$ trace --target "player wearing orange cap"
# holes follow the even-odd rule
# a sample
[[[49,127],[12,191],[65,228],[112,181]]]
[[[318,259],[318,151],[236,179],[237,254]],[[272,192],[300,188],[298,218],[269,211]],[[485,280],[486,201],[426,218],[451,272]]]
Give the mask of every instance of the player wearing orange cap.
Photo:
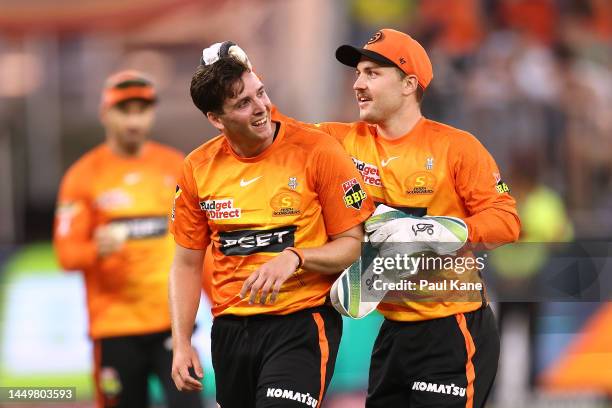
[[[89,317],[89,333],[94,342],[94,376],[97,407],[148,407],[148,376],[156,374],[164,388],[169,407],[201,407],[199,395],[178,393],[169,375],[172,359],[169,309],[167,300],[168,274],[174,250],[172,239],[168,232],[167,212],[171,205],[183,157],[177,150],[147,140],[154,118],[154,104],[157,98],[153,83],[142,73],[135,71],[122,71],[108,78],[102,94],[100,116],[106,135],[105,143],[93,149],[72,165],[62,180],[58,200],[54,233],[54,243],[60,264],[66,269],[84,271]]]
[[[205,249],[212,242],[212,309],[214,320],[211,335],[212,360],[215,372],[217,403],[224,408],[308,406],[319,407],[332,377],[342,329],[342,318],[327,302],[330,287],[340,272],[358,258],[363,235],[362,222],[373,212],[373,205],[363,189],[359,174],[338,142],[322,132],[296,122],[272,118],[270,101],[261,82],[246,62],[230,57],[218,59],[219,49],[232,55],[232,45],[217,44],[204,51],[201,65],[192,78],[191,91],[193,102],[221,134],[199,147],[187,156],[177,188],[172,226],[177,250],[170,276],[170,293],[174,348],[173,379],[181,390],[200,390],[203,372],[198,358],[192,349],[190,339],[199,299],[202,261]],[[196,376],[189,375],[189,368],[194,368]]]
[[[413,216],[388,217],[389,221],[375,222],[376,217],[366,223],[366,231],[376,247],[387,242],[387,252],[397,241],[398,248],[427,241],[427,250],[442,255],[444,242],[431,242],[443,229],[441,221],[449,221],[459,246],[464,242],[483,243],[490,247],[517,240],[521,228],[513,200],[492,157],[478,140],[467,132],[427,119],[421,114],[420,103],[425,90],[433,78],[432,65],[426,52],[416,40],[399,31],[385,29],[378,31],[362,49],[343,44],[336,50],[336,59],[356,69],[356,81],[353,85],[362,121],[353,123],[325,123],[317,125],[341,141],[361,173],[368,193],[375,201]],[[385,317],[373,350],[366,407],[483,407],[496,374],[499,351],[499,335],[483,288],[460,299],[442,290],[436,300],[418,301],[420,293],[408,290],[380,303],[378,309]],[[474,269],[462,274],[452,268],[445,269],[446,276],[452,275],[482,286],[480,272]]]

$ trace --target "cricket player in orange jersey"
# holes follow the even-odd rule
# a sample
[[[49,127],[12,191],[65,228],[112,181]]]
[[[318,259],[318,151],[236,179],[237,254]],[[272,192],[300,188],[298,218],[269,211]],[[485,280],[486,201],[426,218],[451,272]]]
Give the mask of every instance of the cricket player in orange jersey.
[[[203,373],[197,354],[193,351],[190,340],[199,300],[202,260],[206,247],[212,242],[212,310],[214,319],[211,337],[217,401],[222,408],[320,406],[332,376],[342,329],[342,318],[328,303],[329,289],[339,273],[359,257],[363,232],[362,223],[373,212],[373,205],[363,189],[359,174],[339,143],[327,134],[292,121],[271,119],[271,104],[262,83],[247,64],[232,57],[206,59],[206,51],[202,63],[192,78],[191,93],[194,103],[221,134],[193,151],[186,159],[176,192],[172,228],[176,243],[176,254],[170,277],[170,291],[174,352],[172,375],[178,388],[184,390],[200,390]]]
[[[461,225],[468,242],[485,244],[489,247],[515,241],[520,233],[520,223],[513,200],[492,157],[477,139],[469,133],[422,117],[420,101],[433,76],[432,65],[424,48],[411,37],[399,31],[384,29],[377,32],[362,49],[346,45],[337,48],[336,57],[341,63],[356,68],[356,80],[353,87],[358,104],[361,122],[351,123],[325,123],[318,126],[342,142],[362,175],[367,193],[377,202],[420,218],[397,218],[371,230],[365,225],[373,242],[405,242],[428,240],[434,231],[442,230],[439,220],[453,218],[456,226]],[[499,354],[499,334],[483,289],[467,299],[456,301],[421,302],[409,297],[392,302],[381,302],[378,309],[385,317],[373,350],[366,407],[484,407],[495,376]],[[430,250],[437,253],[442,243],[430,242]],[[471,277],[482,284],[479,273]]]
[[[168,275],[174,251],[174,244],[168,230],[168,210],[171,206],[183,158],[181,153],[169,147],[147,140],[153,123],[156,92],[152,82],[142,73],[135,71],[122,71],[108,78],[102,94],[100,117],[105,130],[106,141],[87,153],[70,167],[62,181],[59,193],[54,232],[54,243],[60,264],[67,270],[82,270],[85,280],[89,318],[89,333],[94,342],[94,378],[98,407],[116,407],[143,408],[148,406],[148,378],[151,373],[159,377],[169,407],[201,407],[200,395],[178,393],[169,375],[172,358],[169,308],[167,299]]]

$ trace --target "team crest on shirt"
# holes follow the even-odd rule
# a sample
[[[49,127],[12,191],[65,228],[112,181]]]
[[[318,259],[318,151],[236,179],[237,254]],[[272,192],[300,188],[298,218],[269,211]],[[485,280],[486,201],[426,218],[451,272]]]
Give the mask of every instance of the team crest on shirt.
[[[282,191],[273,196],[270,202],[270,205],[273,209],[273,216],[293,216],[301,214],[301,196],[297,192],[293,191]]]
[[[425,169],[428,170],[433,170],[434,162],[434,158],[432,157],[428,157],[426,160]]]
[[[297,187],[298,186],[297,177],[289,177],[289,179],[288,186],[291,188],[289,189],[295,190]]]
[[[352,208],[356,210],[360,209],[364,201],[367,197],[366,192],[362,188],[360,184],[355,177],[342,183],[342,189],[344,193],[343,199],[345,204],[347,208]]]
[[[434,193],[434,188],[436,184],[436,179],[435,175],[430,172],[426,171],[421,171],[411,174],[408,178],[406,184],[408,188],[406,192],[407,194],[416,195],[428,195]]]

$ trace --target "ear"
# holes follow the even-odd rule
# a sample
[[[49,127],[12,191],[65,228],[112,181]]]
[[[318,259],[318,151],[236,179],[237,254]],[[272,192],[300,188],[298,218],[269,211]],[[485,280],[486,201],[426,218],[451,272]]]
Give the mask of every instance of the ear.
[[[417,92],[418,86],[418,80],[417,76],[413,75],[408,75],[403,78],[403,94],[405,95],[409,95]]]
[[[221,132],[223,132],[224,128],[224,126],[221,120],[219,115],[212,112],[208,112],[206,115],[207,118],[213,127],[214,127]]]

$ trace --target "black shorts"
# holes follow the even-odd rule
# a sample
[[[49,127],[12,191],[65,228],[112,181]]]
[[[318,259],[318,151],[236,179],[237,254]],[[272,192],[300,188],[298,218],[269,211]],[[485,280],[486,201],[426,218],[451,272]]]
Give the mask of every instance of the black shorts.
[[[212,360],[215,373],[217,403],[223,408],[276,407],[317,407],[324,396],[333,373],[342,331],[342,317],[330,307],[323,306],[304,310],[286,316],[259,315],[250,317],[222,316],[214,319],[211,335]]]
[[[443,318],[417,322],[400,322],[384,320],[373,349],[369,376],[368,394],[366,404],[366,408],[421,407],[483,407],[490,391],[496,374],[500,349],[499,337],[496,322],[489,306],[472,312],[459,314]]]
[[[169,331],[143,335],[123,336],[99,339],[94,341],[94,379],[96,391],[97,407],[130,408],[144,408],[149,406],[148,379],[151,374],[155,374],[159,379],[163,389],[167,408],[202,408],[201,396],[197,393],[191,393],[179,392],[175,386],[171,377],[172,358],[171,343],[171,332]]]

